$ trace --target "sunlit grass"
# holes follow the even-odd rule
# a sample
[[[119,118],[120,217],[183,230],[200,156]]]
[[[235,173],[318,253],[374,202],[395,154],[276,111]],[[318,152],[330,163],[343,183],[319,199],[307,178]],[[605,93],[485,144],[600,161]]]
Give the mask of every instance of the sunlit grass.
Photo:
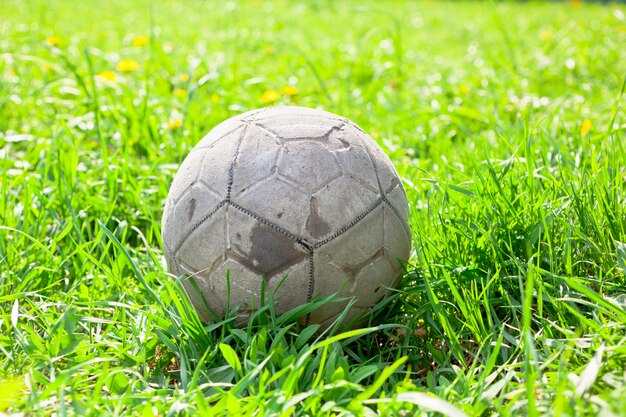
[[[438,411],[446,415],[622,415],[626,406],[626,207],[624,201],[626,170],[624,102],[626,23],[624,5],[400,2],[123,2],[10,1],[1,3],[0,48],[0,411],[38,415],[281,415],[414,415]],[[352,119],[370,133],[393,160],[403,180],[410,201],[414,251],[399,290],[375,307],[366,330],[317,334],[317,327],[291,327],[293,318],[328,300],[320,300],[277,318],[269,301],[245,329],[234,328],[232,317],[207,326],[201,323],[177,284],[163,268],[160,231],[161,209],[174,171],[195,142],[222,119],[257,107],[284,104],[320,107]]]

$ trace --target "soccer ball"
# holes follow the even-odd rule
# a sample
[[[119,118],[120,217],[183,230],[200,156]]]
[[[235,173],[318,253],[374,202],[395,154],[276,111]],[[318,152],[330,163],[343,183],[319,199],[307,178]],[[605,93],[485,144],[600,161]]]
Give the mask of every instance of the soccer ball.
[[[261,303],[262,283],[266,294],[271,292],[277,313],[288,311],[314,298],[337,294],[346,301],[325,303],[301,320],[327,327],[341,314],[352,297],[356,300],[348,312],[345,322],[358,318],[385,295],[402,273],[402,264],[408,260],[411,244],[411,236],[407,221],[408,207],[404,189],[391,162],[377,144],[362,130],[349,120],[324,111],[300,107],[270,107],[248,112],[224,121],[208,133],[187,156],[173,180],[165,206],[162,224],[162,235],[168,269],[176,276],[186,275],[184,285],[201,319],[210,321],[209,309],[219,317],[236,308],[239,320],[244,322]]]

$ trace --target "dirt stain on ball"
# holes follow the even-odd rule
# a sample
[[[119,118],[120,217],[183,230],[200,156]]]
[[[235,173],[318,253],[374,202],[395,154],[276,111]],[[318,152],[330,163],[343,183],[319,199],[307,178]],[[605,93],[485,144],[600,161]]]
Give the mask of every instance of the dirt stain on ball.
[[[304,258],[304,253],[296,249],[294,241],[287,236],[262,225],[257,225],[253,228],[250,239],[251,241],[250,257],[254,264],[256,269],[269,276],[290,266],[298,262]]]

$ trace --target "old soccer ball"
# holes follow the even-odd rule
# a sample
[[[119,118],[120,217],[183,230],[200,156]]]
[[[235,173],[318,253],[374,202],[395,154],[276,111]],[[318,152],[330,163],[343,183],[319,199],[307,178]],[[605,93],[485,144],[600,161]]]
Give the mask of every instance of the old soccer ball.
[[[397,281],[409,256],[411,237],[407,221],[408,207],[404,189],[391,162],[377,144],[362,130],[349,120],[324,111],[300,107],[270,107],[245,113],[224,121],[207,134],[187,156],[174,178],[164,209],[162,232],[167,264],[173,275],[186,276],[184,284],[195,307],[203,321],[210,321],[209,308],[216,316],[224,316],[231,309],[237,308],[237,314],[244,319],[261,304],[261,288],[264,280],[265,293],[271,293],[278,313],[285,312],[314,298],[335,295],[355,300],[345,320],[349,321],[359,316],[380,300]],[[324,304],[301,320],[328,327],[345,308],[347,301]]]

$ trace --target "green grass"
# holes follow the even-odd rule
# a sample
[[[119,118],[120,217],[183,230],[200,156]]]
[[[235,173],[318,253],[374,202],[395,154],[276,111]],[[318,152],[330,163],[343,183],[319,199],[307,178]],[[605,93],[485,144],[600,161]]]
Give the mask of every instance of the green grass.
[[[30,415],[176,415],[421,415],[442,411],[446,415],[626,415],[626,124],[623,94],[626,70],[626,9],[623,5],[329,1],[295,4],[284,2],[94,2],[3,0],[0,27],[0,411]],[[159,220],[171,178],[187,152],[213,125],[239,112],[263,106],[262,93],[289,85],[299,88],[297,96],[282,95],[275,103],[321,107],[350,118],[367,130],[392,158],[407,188],[415,246],[401,290],[376,307],[368,329],[319,337],[313,328],[292,327],[268,305],[245,329],[236,329],[229,320],[206,326],[200,322],[179,287],[163,268]],[[123,58],[138,61],[139,70],[122,74],[114,69]],[[131,46],[136,36],[148,36],[146,46]],[[115,82],[96,75],[106,71],[116,72]]]

